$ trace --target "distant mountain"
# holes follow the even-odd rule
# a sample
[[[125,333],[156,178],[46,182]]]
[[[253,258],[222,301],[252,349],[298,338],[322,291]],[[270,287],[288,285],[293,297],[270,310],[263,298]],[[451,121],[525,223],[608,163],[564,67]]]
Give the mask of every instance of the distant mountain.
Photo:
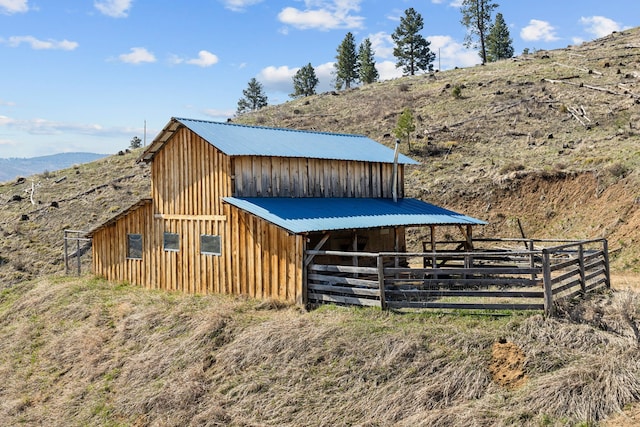
[[[24,177],[49,171],[54,171],[70,167],[75,164],[87,163],[107,156],[106,154],[88,153],[75,152],[73,153],[65,153],[29,158],[0,158],[0,182],[8,181],[20,176]]]

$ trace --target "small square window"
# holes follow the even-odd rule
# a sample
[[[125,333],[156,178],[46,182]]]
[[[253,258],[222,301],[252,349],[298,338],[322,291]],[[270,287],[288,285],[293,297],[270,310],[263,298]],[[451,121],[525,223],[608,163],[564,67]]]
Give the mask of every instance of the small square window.
[[[175,233],[171,233],[165,232],[164,235],[164,242],[163,246],[165,251],[179,251],[180,247],[180,238],[179,234]]]
[[[142,240],[142,234],[127,234],[127,258],[132,259],[142,259],[142,251],[143,247]]]
[[[204,235],[204,234],[200,236],[200,250],[202,254],[213,255],[221,255],[221,240],[220,236],[216,235]]]

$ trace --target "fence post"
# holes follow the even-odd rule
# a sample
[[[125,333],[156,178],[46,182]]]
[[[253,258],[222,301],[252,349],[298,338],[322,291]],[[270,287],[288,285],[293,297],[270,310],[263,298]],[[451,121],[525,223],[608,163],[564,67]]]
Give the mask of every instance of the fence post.
[[[533,271],[535,268],[535,261],[534,246],[534,242],[531,238],[526,245],[526,242],[525,244],[530,252],[529,256],[530,260],[530,267]],[[535,281],[537,277],[535,276],[537,276],[535,272],[531,273],[531,279]]]
[[[64,257],[65,271],[65,275],[69,275],[68,256],[68,251],[67,234],[67,230],[64,230],[64,237],[63,241],[64,247]]]
[[[586,293],[586,283],[585,274],[584,253],[583,244],[580,244],[578,248],[578,257],[580,273],[580,284],[583,294]]]
[[[383,259],[382,255],[378,254],[377,259],[377,265],[378,277],[380,297],[380,306],[382,310],[386,310],[387,308],[386,300],[385,295],[385,287],[384,268]]]
[[[548,250],[546,248],[542,249],[543,263],[543,275],[544,297],[544,307],[545,315],[551,318],[554,314],[553,297],[553,293],[551,279],[550,258]]]
[[[603,239],[603,250],[605,266],[605,282],[607,289],[610,289],[611,285],[610,274],[609,264],[608,247],[608,243],[607,239]]]
[[[81,274],[81,266],[80,247],[80,233],[76,233],[76,249],[77,269],[77,275],[80,276]]]

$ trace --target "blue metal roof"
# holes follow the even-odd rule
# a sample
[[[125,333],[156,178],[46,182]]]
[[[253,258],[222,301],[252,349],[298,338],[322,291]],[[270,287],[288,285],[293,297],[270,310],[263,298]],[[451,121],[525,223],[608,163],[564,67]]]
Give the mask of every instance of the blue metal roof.
[[[171,121],[177,121],[229,156],[264,156],[291,157],[393,163],[394,157],[394,150],[379,143],[365,136],[264,127],[188,119],[184,118],[175,118]],[[419,164],[418,162],[400,153],[398,160],[400,164]],[[161,133],[155,140],[166,141],[167,137]]]
[[[484,225],[486,222],[415,199],[403,198],[394,203],[392,199],[374,198],[244,198],[226,197],[224,201],[294,233],[347,229],[356,229],[395,226],[444,225]]]

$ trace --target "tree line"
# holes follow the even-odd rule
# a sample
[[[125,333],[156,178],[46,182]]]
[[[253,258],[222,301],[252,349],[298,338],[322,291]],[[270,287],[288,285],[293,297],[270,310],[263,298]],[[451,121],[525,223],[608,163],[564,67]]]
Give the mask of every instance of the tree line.
[[[467,48],[478,49],[482,64],[512,57],[514,52],[509,31],[502,14],[498,12],[493,19],[493,12],[500,6],[490,0],[463,0],[460,9],[462,17],[460,22],[467,30],[464,43]],[[419,72],[431,72],[436,55],[431,50],[429,41],[420,34],[424,27],[424,19],[414,8],[407,8],[400,20],[399,25],[391,35],[394,45],[393,54],[396,59],[396,68],[402,68],[403,75],[414,75]],[[338,47],[334,65],[335,90],[348,89],[355,84],[369,84],[378,81],[379,76],[375,66],[375,53],[369,38],[364,39],[357,49],[355,39],[352,33],[348,32]],[[259,109],[269,104],[260,81],[252,77],[243,93],[243,97],[238,101],[237,110],[238,115]],[[289,97],[296,98],[315,95],[318,79],[312,64],[308,63],[297,71],[293,77],[293,91]]]

